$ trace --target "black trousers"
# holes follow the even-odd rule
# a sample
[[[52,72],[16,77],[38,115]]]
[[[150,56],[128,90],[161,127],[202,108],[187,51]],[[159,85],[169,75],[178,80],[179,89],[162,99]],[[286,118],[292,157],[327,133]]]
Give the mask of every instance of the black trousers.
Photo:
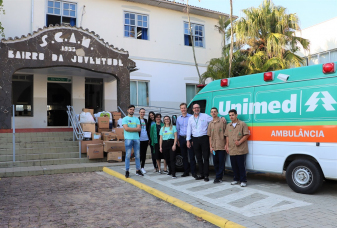
[[[199,171],[201,176],[209,176],[209,159],[210,153],[209,148],[209,137],[206,135],[199,137],[194,137],[192,138],[194,151],[197,158],[198,165],[199,167]]]
[[[140,141],[140,156],[141,168],[144,168],[146,157],[147,150],[148,146],[148,142],[150,141],[146,140],[148,141]]]
[[[158,168],[156,160],[156,155],[154,153],[154,148],[151,144],[150,146],[151,150],[151,156],[154,168],[157,170]]]
[[[164,157],[169,168],[169,173],[172,173],[170,174],[175,175],[176,171],[175,169],[176,151],[174,151],[173,152],[172,147],[174,143],[174,140],[172,139],[168,139],[170,140],[163,140],[162,148]]]
[[[224,172],[225,163],[226,157],[226,151],[224,150],[217,150],[216,152],[215,150],[215,155],[213,155],[213,159],[214,167],[216,174],[216,179],[217,179],[221,180],[223,176]]]
[[[240,155],[230,156],[231,163],[232,169],[234,173],[234,181],[247,182],[245,165],[246,163],[246,154],[244,155]]]
[[[179,136],[179,141],[181,154],[183,158],[183,162],[184,172],[185,174],[189,174],[190,171],[192,175],[196,174],[196,164],[194,150],[192,145],[191,148],[187,148],[187,144],[186,137]],[[190,161],[189,163],[188,158],[189,156]],[[192,143],[191,140],[190,142]]]

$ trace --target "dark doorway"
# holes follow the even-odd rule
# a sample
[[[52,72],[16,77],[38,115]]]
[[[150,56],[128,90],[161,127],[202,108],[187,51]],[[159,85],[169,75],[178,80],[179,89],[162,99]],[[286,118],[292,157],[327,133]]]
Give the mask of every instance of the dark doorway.
[[[47,112],[48,126],[68,126],[68,117],[66,112],[68,104],[69,105],[71,105],[71,83],[47,83]]]
[[[94,109],[94,113],[96,113],[102,111],[103,111],[103,79],[95,78],[86,78],[85,81],[85,108],[87,108]]]

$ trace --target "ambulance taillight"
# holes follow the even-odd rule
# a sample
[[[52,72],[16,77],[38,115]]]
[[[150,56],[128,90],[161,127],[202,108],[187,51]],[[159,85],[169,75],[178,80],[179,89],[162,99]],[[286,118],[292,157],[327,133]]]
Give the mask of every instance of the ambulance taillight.
[[[330,73],[334,73],[336,72],[335,65],[334,63],[325,63],[327,64],[323,64],[323,73],[325,74]]]
[[[198,88],[202,89],[203,88],[207,85],[205,84],[200,84],[196,85],[197,87]]]
[[[268,72],[264,73],[264,81],[273,81],[274,79],[274,72]]]
[[[221,87],[228,87],[229,85],[229,80],[227,77],[226,79],[222,79],[221,82]]]

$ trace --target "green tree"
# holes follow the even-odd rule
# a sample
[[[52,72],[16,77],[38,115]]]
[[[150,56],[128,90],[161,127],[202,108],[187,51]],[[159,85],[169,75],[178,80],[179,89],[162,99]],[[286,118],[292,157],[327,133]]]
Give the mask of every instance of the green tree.
[[[299,20],[296,14],[286,14],[286,8],[279,6],[275,6],[271,0],[264,0],[262,4],[257,8],[251,8],[243,10],[246,16],[241,18],[235,22],[234,27],[235,38],[238,45],[248,45],[247,54],[248,54],[247,63],[248,73],[256,73],[273,70],[286,69],[292,67],[299,67],[305,64],[305,60],[299,56],[295,54],[299,49],[301,45],[304,50],[309,50],[309,40],[296,36],[295,32],[300,31]]]

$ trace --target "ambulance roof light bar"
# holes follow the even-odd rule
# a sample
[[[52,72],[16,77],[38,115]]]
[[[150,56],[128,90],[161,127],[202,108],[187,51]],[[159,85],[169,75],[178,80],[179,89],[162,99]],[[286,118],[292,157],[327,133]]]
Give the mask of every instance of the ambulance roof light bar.
[[[334,63],[325,63],[327,64],[323,64],[323,72],[324,74],[331,73],[335,73],[336,71],[336,67]]]
[[[264,75],[264,81],[267,81],[265,82],[269,81],[273,81],[274,79],[274,72],[265,72]]]
[[[229,85],[230,79],[228,78],[224,78],[226,79],[221,79],[220,83],[221,87],[228,87]]]

